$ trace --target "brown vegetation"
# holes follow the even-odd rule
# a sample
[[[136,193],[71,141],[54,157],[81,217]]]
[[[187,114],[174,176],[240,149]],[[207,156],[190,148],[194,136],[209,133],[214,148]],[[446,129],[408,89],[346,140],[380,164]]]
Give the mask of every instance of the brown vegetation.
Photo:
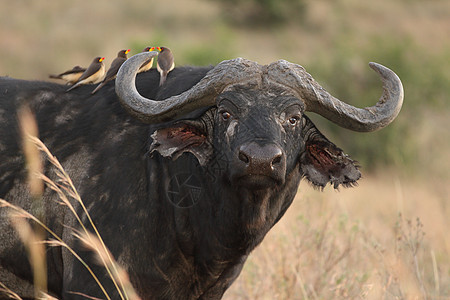
[[[395,172],[384,172],[364,177],[358,187],[337,192],[328,187],[322,194],[305,183],[301,184],[297,198],[282,220],[270,232],[260,247],[253,252],[237,281],[225,295],[225,299],[445,299],[450,296],[450,237],[448,233],[450,209],[447,202],[450,189],[445,182],[430,184],[420,180],[400,176]]]
[[[0,74],[26,79],[47,80],[48,74],[63,71],[77,65],[86,65],[97,55],[107,56],[107,66],[120,48],[131,47],[133,55],[147,46],[170,46],[174,52],[176,64],[208,64],[239,56],[263,63],[269,63],[281,58],[304,65],[318,79],[332,87],[328,90],[339,96],[351,96],[360,101],[363,94],[372,104],[376,99],[366,96],[368,81],[365,76],[370,73],[366,62],[373,60],[384,63],[399,72],[405,86],[405,106],[397,121],[384,131],[366,135],[344,134],[342,130],[326,133],[330,137],[342,134],[340,141],[350,144],[365,143],[376,138],[384,147],[371,149],[354,147],[349,153],[356,159],[367,157],[362,163],[364,177],[358,187],[337,192],[328,187],[321,193],[303,182],[293,205],[250,257],[240,277],[225,295],[226,299],[444,299],[450,298],[450,237],[447,231],[450,227],[449,186],[450,173],[449,96],[450,64],[448,29],[450,25],[450,6],[447,0],[415,1],[398,0],[362,1],[355,0],[337,1],[322,0],[306,1],[306,12],[301,20],[293,20],[282,27],[246,28],[227,23],[222,17],[220,3],[201,0],[186,1],[91,1],[87,2],[59,1],[32,1],[17,0],[4,2],[0,11]],[[376,163],[371,174],[365,168],[372,160]],[[357,89],[357,93],[350,95],[343,85],[351,85],[348,89]],[[397,128],[396,134],[382,135],[391,128]],[[378,157],[390,157],[380,163]]]

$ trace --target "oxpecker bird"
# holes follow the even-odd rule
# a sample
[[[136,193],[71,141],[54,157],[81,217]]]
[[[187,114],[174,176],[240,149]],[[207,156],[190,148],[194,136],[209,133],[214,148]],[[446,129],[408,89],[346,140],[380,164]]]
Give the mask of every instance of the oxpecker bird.
[[[158,72],[159,70],[160,76],[160,81],[159,86],[163,85],[166,79],[169,72],[173,70],[175,65],[174,61],[174,57],[170,49],[166,47],[157,47],[157,48],[160,52],[158,56],[157,67]]]
[[[93,84],[97,83],[101,80],[105,74],[105,67],[103,61],[106,58],[102,57],[96,57],[89,66],[86,70],[81,76],[75,84],[66,91],[67,92],[81,85],[88,84]]]
[[[49,75],[49,78],[56,79],[61,79],[67,82],[67,84],[73,84],[77,82],[86,69],[79,66],[75,66],[70,70],[64,72],[58,75]]]
[[[112,62],[110,67],[107,72],[105,77],[101,83],[93,90],[91,94],[95,93],[108,82],[116,78],[118,71],[122,64],[126,61],[127,57],[127,55],[130,51],[130,49],[126,50],[122,50],[118,52],[117,56]]]
[[[138,73],[145,72],[151,69],[153,65],[154,56],[152,58],[148,60],[142,64],[138,71]],[[155,47],[147,47],[141,52],[150,52],[155,50]]]

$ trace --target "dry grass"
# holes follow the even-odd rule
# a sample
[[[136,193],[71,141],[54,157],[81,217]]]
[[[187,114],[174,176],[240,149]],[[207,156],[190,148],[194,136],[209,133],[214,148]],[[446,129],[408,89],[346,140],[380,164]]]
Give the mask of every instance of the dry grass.
[[[448,234],[450,209],[446,203],[450,190],[445,179],[432,182],[423,180],[423,177],[386,171],[363,179],[359,187],[338,192],[328,188],[323,193],[313,189],[306,183],[301,183],[299,196],[283,218],[268,235],[263,244],[252,253],[240,277],[226,294],[224,299],[423,299],[444,299],[450,296],[450,238]],[[69,199],[73,199],[83,207],[81,199],[69,177],[58,161],[37,138],[29,135],[29,130],[23,130],[28,149],[33,145],[54,165],[57,179],[53,181],[36,171],[39,179],[58,194],[62,205],[67,206],[82,224]],[[123,299],[138,299],[124,270],[116,263],[103,243],[99,234],[93,236],[86,227],[82,226],[82,231],[74,233],[87,247],[97,254],[100,264],[105,266]],[[19,232],[29,244],[38,243],[39,238],[32,237],[30,230],[19,218],[32,220],[47,230],[54,239],[46,241],[48,245],[65,247],[91,271],[93,279],[101,286],[95,275],[76,253],[36,217],[0,199],[0,207],[7,207],[16,212],[13,216]],[[16,297],[12,291],[7,291],[12,297]],[[104,290],[105,296],[109,299],[108,292]],[[29,153],[39,154],[31,149]],[[96,231],[91,220],[92,229]]]
[[[285,216],[268,235],[261,246],[252,253],[240,277],[225,295],[225,299],[445,299],[450,296],[450,238],[446,230],[450,225],[447,217],[450,213],[446,203],[449,187],[443,182],[430,185],[418,179],[406,179],[393,172],[385,172],[363,179],[359,187],[338,192],[328,188],[323,193],[313,189],[306,182],[300,185],[300,194]],[[120,280],[128,293],[127,299],[137,299],[124,271],[111,259],[111,255],[98,239],[90,234],[77,234],[87,247],[97,253],[101,264],[108,264],[115,278]],[[52,240],[48,244],[70,248],[61,241]],[[23,217],[39,221],[25,212],[16,209]]]
[[[22,298],[16,293],[10,289],[4,284],[1,281],[0,283],[0,292],[4,293],[6,297],[8,297],[10,299],[21,300]]]
[[[445,181],[431,185],[423,180],[402,177],[393,172],[384,172],[364,179],[357,188],[336,192],[328,187],[323,194],[302,183],[296,200],[287,213],[250,257],[240,277],[225,295],[226,299],[450,299],[450,238],[448,234],[450,209],[446,203],[450,190]]]
[[[263,244],[252,253],[240,277],[226,294],[224,299],[419,299],[423,298],[442,299],[450,296],[450,238],[448,234],[450,209],[446,204],[450,189],[445,180],[430,183],[419,178],[392,172],[382,172],[362,180],[359,187],[338,192],[328,188],[323,193],[313,189],[306,182],[300,185],[300,194],[285,216],[268,235]],[[36,136],[36,126],[28,110],[23,108],[21,118],[29,171],[35,176],[29,176],[34,197],[38,199],[41,189],[40,179],[60,197],[60,204],[64,205],[81,221],[69,198],[85,207],[70,178],[58,161]],[[0,199],[0,207],[8,207],[13,211],[12,220],[30,252],[30,258],[39,274],[43,272],[39,260],[43,251],[41,240],[23,219],[32,220],[46,230],[54,238],[43,243],[66,248],[91,272],[92,277],[104,291],[105,297],[109,299],[108,291],[104,289],[88,265],[38,218]],[[75,236],[97,255],[99,264],[104,265],[113,280],[122,299],[139,299],[128,279],[126,272],[112,258],[91,220],[90,225],[97,234],[93,236],[83,224],[80,232],[74,232]],[[41,174],[40,151],[54,167],[57,180],[53,181]],[[17,299],[15,294],[2,285],[0,289]],[[35,282],[42,287],[36,293],[45,290],[45,281]]]
[[[72,233],[88,250],[92,251],[97,259],[97,264],[104,266],[119,295],[122,300],[139,300],[140,298],[134,290],[124,269],[116,262],[104,243],[102,238],[88,212],[71,179],[57,159],[37,137],[38,131],[35,119],[28,107],[24,106],[18,111],[18,116],[21,127],[23,146],[27,169],[30,194],[36,206],[41,207],[35,215],[3,199],[0,199],[0,209],[4,208],[9,209],[10,220],[27,250],[31,267],[33,271],[33,277],[36,299],[56,299],[47,294],[47,273],[45,251],[45,245],[65,248],[84,266],[102,291],[107,300],[111,298],[89,265],[64,241],[47,226],[45,221],[44,206],[42,201],[43,183],[58,195],[60,205],[66,206],[69,212],[75,216],[81,231],[72,228]],[[41,152],[53,166],[56,180],[52,180],[42,173]],[[73,201],[81,207],[89,222],[88,225],[96,234],[90,233],[88,228],[83,223],[73,204]],[[0,291],[12,298],[19,299],[21,298],[1,282],[0,277]],[[27,220],[33,221],[36,225],[32,227]],[[50,238],[46,239],[46,232]],[[92,298],[86,294],[82,296]],[[76,291],[71,291],[76,295]]]
[[[430,182],[418,177],[386,171],[363,179],[359,187],[338,192],[328,188],[323,193],[313,189],[306,183],[301,183],[299,196],[283,218],[268,235],[262,245],[252,253],[240,277],[226,294],[225,299],[441,299],[450,297],[450,238],[448,234],[450,209],[446,204],[450,189],[445,180]],[[34,197],[38,198],[42,190],[40,180],[59,195],[61,204],[66,206],[76,217],[81,226],[81,232],[74,231],[74,235],[96,254],[100,265],[104,265],[122,299],[139,299],[128,279],[128,275],[114,260],[104,244],[70,178],[58,161],[36,136],[37,132],[33,118],[27,109],[22,109],[21,118],[29,171],[35,176],[29,176]],[[30,252],[30,258],[39,274],[43,272],[40,260],[43,251],[41,239],[23,219],[34,220],[54,238],[43,242],[47,245],[64,247],[83,263],[104,292],[105,297],[109,300],[109,295],[90,268],[79,256],[38,218],[0,199],[0,207],[8,207],[13,211],[12,220]],[[57,179],[53,181],[41,173],[40,152],[44,154],[47,160],[55,167],[54,171]],[[84,210],[96,235],[91,234],[81,221],[70,199],[75,200]],[[5,291],[14,298],[19,297],[0,283],[0,290]],[[40,287],[36,293],[45,292],[45,281],[36,282]]]
[[[312,189],[308,184],[302,183],[296,200],[287,213],[250,257],[240,277],[224,296],[228,299],[450,299],[450,237],[447,231],[450,226],[450,208],[448,204],[450,169],[448,154],[448,110],[442,110],[438,116],[432,110],[414,136],[422,145],[418,159],[430,167],[418,175],[407,174],[394,170],[385,170],[365,177],[357,188],[342,190],[338,193],[329,188],[322,193]],[[370,45],[375,36],[383,43],[386,37],[410,40],[430,56],[448,51],[450,44],[448,37],[450,6],[447,0],[415,1],[362,1],[354,0],[338,1],[320,0],[307,2],[308,12],[306,19],[283,28],[248,29],[226,24],[220,18],[220,7],[216,1],[193,0],[155,1],[132,0],[124,2],[100,0],[87,2],[62,0],[55,2],[15,0],[3,3],[0,12],[0,74],[26,79],[47,79],[48,73],[57,73],[78,64],[85,65],[96,55],[107,56],[107,66],[120,48],[133,48],[133,53],[141,51],[141,47],[158,43],[170,46],[175,51],[177,64],[190,63],[188,51],[200,52],[203,56],[210,51],[227,50],[218,54],[220,60],[240,56],[265,64],[282,58],[305,65],[318,58],[333,57],[337,40],[344,37],[355,60],[362,60],[355,49],[362,45]],[[411,126],[417,126],[415,116],[411,116]],[[412,57],[418,61],[424,57]],[[406,51],[405,55],[415,54]]]

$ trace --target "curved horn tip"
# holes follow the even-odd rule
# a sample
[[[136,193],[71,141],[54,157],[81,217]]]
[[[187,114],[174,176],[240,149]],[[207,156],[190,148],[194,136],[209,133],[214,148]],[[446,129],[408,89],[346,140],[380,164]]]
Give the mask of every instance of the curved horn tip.
[[[380,76],[386,80],[391,82],[394,85],[389,87],[396,87],[397,92],[399,93],[401,98],[400,100],[400,104],[402,103],[404,91],[403,90],[403,85],[400,78],[399,77],[395,72],[388,68],[378,63],[372,62],[370,62],[369,65],[373,70],[377,72]]]
[[[158,51],[152,51],[150,52],[142,52],[134,55],[129,58],[123,63],[119,69],[117,76],[116,83],[116,89],[117,91],[117,86],[121,84],[121,79],[125,76],[135,76],[140,66],[146,61],[158,55]]]
[[[378,63],[374,62],[369,62],[369,66],[374,69],[381,68],[379,67],[383,68],[384,66]]]
[[[142,63],[158,55],[159,53],[156,51],[152,51],[148,52],[144,52],[138,53],[134,55],[127,59],[128,64],[127,65],[135,64],[137,65],[140,63]]]
[[[382,122],[380,122],[379,126],[375,127],[371,131],[380,129],[386,126],[392,122],[396,118],[400,111],[403,104],[404,92],[403,85],[399,77],[395,72],[388,68],[380,64],[374,62],[370,62],[369,66],[379,74],[382,78],[384,89],[383,94],[377,104],[386,107],[390,112],[386,114],[386,119]]]
[[[371,68],[376,71],[379,72],[388,70],[391,71],[391,70],[384,66],[378,63],[374,62],[369,62],[369,64],[370,68]]]
[[[392,74],[395,75],[396,79],[400,81],[400,80],[396,73],[387,67],[375,62],[369,62],[369,66],[378,73],[384,77],[386,77],[386,73]]]
[[[132,75],[132,73],[137,73],[138,70],[141,65],[146,61],[158,55],[158,51],[153,51],[149,52],[142,52],[134,55],[129,58],[123,63],[119,69],[117,76],[119,78],[120,78],[124,75]],[[117,89],[117,83],[121,80],[116,80],[116,91]]]
[[[153,124],[168,121],[188,113],[200,107],[211,105],[210,102],[215,101],[215,98],[210,95],[216,91],[211,88],[212,84],[208,82],[200,82],[190,89],[178,95],[173,95],[165,100],[159,101],[146,98],[139,94],[136,87],[136,73],[143,62],[157,55],[159,52],[154,51],[150,52],[143,52],[131,57],[123,63],[117,75],[115,85],[115,90],[120,102],[130,114],[145,123]],[[221,80],[219,76],[214,80]],[[227,71],[223,69],[223,74]]]
[[[130,57],[128,60],[132,59],[135,60],[142,60],[142,62],[143,62],[149,59],[158,55],[160,53],[157,51],[151,51],[147,52],[144,52],[138,53]]]

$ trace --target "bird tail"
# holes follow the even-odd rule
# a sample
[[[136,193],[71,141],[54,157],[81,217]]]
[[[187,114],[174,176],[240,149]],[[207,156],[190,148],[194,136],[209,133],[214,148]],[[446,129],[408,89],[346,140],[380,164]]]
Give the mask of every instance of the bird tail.
[[[80,83],[77,83],[73,85],[68,89],[65,91],[68,92],[74,89],[80,85]]]
[[[165,82],[167,77],[167,73],[166,72],[162,72],[160,75],[160,81],[159,86],[161,87]]]
[[[100,88],[104,86],[106,82],[101,82],[91,93],[91,94],[95,94]]]
[[[57,75],[49,75],[49,78],[56,79],[61,79],[61,76]]]

